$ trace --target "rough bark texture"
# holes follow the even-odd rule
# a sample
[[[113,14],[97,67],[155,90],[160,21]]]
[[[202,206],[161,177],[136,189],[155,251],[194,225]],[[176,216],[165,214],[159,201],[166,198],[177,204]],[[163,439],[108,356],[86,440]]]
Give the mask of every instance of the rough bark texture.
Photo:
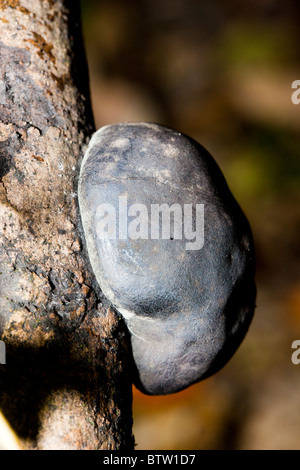
[[[91,274],[82,236],[77,200],[77,180],[84,147],[94,129],[89,100],[86,67],[79,22],[79,10],[77,2],[58,0],[0,0],[0,339],[6,342],[6,366],[0,366],[0,407],[26,449],[133,449],[131,406],[131,355],[127,333],[123,323],[102,297]]]

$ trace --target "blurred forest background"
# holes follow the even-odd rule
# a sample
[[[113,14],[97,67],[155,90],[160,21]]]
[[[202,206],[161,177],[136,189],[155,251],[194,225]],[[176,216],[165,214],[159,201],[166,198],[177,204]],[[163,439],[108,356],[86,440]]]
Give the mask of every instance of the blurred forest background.
[[[246,339],[230,362],[216,375],[178,394],[162,397],[148,397],[134,390],[134,431],[137,449],[300,449],[300,367],[291,362],[292,342],[300,337],[300,148],[299,144],[300,106],[292,104],[292,82],[300,78],[300,0],[221,0],[202,1],[198,0],[82,0],[83,25],[90,73],[92,99],[97,128],[107,124],[125,121],[152,121],[167,125],[196,139],[210,151],[220,166],[233,193],[244,210],[252,226],[257,252],[257,280],[258,293],[256,314]]]

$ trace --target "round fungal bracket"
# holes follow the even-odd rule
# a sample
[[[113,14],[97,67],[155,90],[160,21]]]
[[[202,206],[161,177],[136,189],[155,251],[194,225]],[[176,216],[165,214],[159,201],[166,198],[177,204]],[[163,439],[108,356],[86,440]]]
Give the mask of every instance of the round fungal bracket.
[[[92,137],[81,166],[78,195],[87,250],[95,277],[103,293],[117,311],[122,315],[131,334],[132,351],[137,372],[136,385],[147,394],[165,394],[177,392],[213,374],[226,364],[243,340],[253,317],[256,293],[254,278],[255,268],[254,244],[249,223],[229,189],[220,169],[210,154],[198,143],[189,137],[161,125],[149,123],[125,123],[107,126],[98,130]]]

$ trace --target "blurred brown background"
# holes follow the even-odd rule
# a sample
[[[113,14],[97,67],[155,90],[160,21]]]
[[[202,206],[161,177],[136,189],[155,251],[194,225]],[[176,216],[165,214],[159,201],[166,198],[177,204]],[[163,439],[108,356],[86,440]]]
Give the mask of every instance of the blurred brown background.
[[[213,0],[209,2],[192,0],[82,0],[83,24],[90,72],[92,99],[97,128],[107,124],[125,121],[153,121],[170,126],[195,138],[211,152],[220,166],[230,187],[250,221],[256,242],[258,295],[256,314],[247,337],[231,361],[218,374],[178,394],[165,397],[147,397],[134,390],[134,432],[138,449],[300,449],[300,365],[294,365],[291,360],[293,340],[300,339],[300,258],[299,236],[300,228],[300,149],[299,145],[300,105],[291,104],[292,82],[300,78],[300,57],[299,0],[261,0]]]

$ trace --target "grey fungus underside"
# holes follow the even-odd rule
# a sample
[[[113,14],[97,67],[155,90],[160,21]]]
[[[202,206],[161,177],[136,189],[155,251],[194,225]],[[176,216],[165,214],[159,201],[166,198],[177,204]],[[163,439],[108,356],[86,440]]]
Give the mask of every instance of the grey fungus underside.
[[[97,281],[104,295],[124,318],[130,332],[133,356],[136,367],[136,385],[147,394],[164,394],[177,392],[214,373],[225,365],[243,340],[253,317],[256,293],[254,278],[255,267],[253,239],[247,219],[233,197],[217,164],[205,149],[191,138],[160,125],[149,123],[126,123],[103,127],[93,135],[82,164],[79,185],[79,203],[88,254]],[[175,237],[175,223],[168,239],[151,239],[151,218],[147,219],[149,224],[148,237],[133,239],[129,237],[106,239],[99,237],[99,206],[105,204],[118,208],[121,200],[127,202],[126,210],[136,203],[147,208],[163,204],[180,207],[204,205],[204,244],[198,249],[187,249],[189,239]],[[197,216],[194,210],[192,219],[194,232],[197,227]],[[121,212],[116,209],[116,227],[119,227]]]

